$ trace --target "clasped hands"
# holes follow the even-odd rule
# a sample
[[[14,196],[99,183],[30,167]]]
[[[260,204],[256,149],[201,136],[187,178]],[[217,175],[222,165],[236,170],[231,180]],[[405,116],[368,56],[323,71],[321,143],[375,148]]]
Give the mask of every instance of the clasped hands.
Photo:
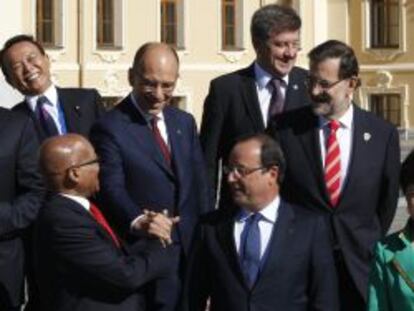
[[[172,229],[175,224],[179,222],[179,217],[169,217],[167,209],[162,211],[164,212],[160,213],[144,209],[142,214],[134,221],[132,225],[132,229],[145,231],[147,233],[158,238],[163,246],[166,247],[172,243],[171,235]]]

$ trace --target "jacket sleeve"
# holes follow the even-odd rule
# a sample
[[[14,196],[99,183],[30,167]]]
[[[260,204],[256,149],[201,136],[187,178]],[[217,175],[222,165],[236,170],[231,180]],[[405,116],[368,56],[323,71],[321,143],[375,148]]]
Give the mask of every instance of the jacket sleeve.
[[[386,268],[384,259],[382,257],[382,247],[380,243],[377,243],[374,253],[374,261],[372,262],[371,269],[369,277],[368,290],[368,296],[367,311],[382,311],[393,310],[389,306],[389,300],[387,296],[386,282],[385,277]]]
[[[399,136],[397,130],[394,127],[388,139],[386,154],[384,161],[384,165],[382,185],[380,202],[377,211],[381,226],[383,235],[387,233],[395,214],[397,206],[399,190],[400,155]]]
[[[15,184],[10,186],[10,190],[14,192],[14,198],[8,201],[4,201],[0,202],[0,239],[6,239],[16,234],[30,225],[36,218],[39,210],[43,202],[44,194],[43,183],[38,170],[38,152],[39,144],[35,132],[34,126],[30,118],[25,118],[21,127],[13,129],[22,131],[17,135],[13,135],[12,139],[17,137],[18,142],[14,143],[13,159],[3,164],[11,167],[5,169],[9,170],[14,177],[8,182]],[[11,121],[16,123],[22,121],[16,118]]]

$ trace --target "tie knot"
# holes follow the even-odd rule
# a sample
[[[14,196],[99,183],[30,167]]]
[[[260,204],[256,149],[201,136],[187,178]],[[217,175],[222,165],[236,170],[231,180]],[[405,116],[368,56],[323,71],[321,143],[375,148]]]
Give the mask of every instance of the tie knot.
[[[45,104],[47,104],[49,101],[46,96],[39,96],[37,100],[37,105],[41,107]]]
[[[250,215],[248,219],[251,223],[257,223],[262,219],[262,215],[259,213],[254,213]]]
[[[333,120],[329,122],[329,128],[332,132],[336,132],[340,126],[340,122],[336,120]]]
[[[269,85],[270,83],[271,87],[279,89],[280,87],[284,87],[286,86],[286,82],[282,79],[278,77],[274,77],[270,80]]]
[[[157,122],[161,119],[157,116],[152,116],[152,117],[150,121],[152,127],[153,127],[157,126]]]

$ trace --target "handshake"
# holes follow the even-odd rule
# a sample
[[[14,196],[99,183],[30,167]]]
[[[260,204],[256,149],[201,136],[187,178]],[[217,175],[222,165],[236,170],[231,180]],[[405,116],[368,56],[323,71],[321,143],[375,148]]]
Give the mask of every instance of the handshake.
[[[133,221],[131,226],[132,230],[137,231],[142,231],[150,235],[159,239],[164,248],[173,243],[172,242],[171,233],[174,225],[179,222],[179,217],[169,217],[167,209],[162,211],[164,212],[159,213],[152,211],[147,210],[143,210],[143,214],[139,216]]]

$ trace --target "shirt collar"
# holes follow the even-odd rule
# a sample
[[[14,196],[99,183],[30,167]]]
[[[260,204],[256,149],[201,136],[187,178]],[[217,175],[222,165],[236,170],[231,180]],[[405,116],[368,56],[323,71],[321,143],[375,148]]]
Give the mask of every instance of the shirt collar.
[[[51,84],[49,88],[42,94],[40,94],[33,96],[26,96],[25,99],[29,106],[32,111],[35,111],[37,103],[37,101],[40,96],[44,96],[48,99],[49,103],[48,104],[55,107],[57,106],[58,98],[57,90],[55,85]]]
[[[260,213],[264,220],[271,223],[275,223],[276,221],[278,209],[280,205],[280,197],[278,194],[270,203],[257,213]],[[247,209],[242,208],[236,217],[236,221],[239,222],[245,222],[249,217],[252,213],[252,212],[245,210]]]
[[[64,193],[60,193],[60,195],[70,199],[78,203],[79,204],[88,211],[89,211],[90,207],[90,203],[89,200],[83,197],[76,195],[68,194]]]
[[[139,106],[138,101],[132,91],[130,94],[130,98],[133,104],[144,117],[147,122],[150,123],[153,118],[154,117],[150,114],[146,112]],[[162,111],[155,116],[157,116],[159,120],[164,121],[164,116]]]
[[[343,116],[338,119],[339,122],[341,127],[343,128],[350,129],[352,128],[353,120],[353,113],[354,107],[353,109],[353,104],[351,104],[348,109]],[[330,121],[330,120],[322,116],[320,116],[319,119],[319,127],[322,128],[326,126]]]
[[[266,71],[256,62],[255,61],[254,66],[255,78],[256,82],[260,89],[266,88],[268,84],[273,77],[273,76]],[[280,78],[285,81],[286,85],[288,85],[289,80],[289,76],[288,74],[283,77]]]

